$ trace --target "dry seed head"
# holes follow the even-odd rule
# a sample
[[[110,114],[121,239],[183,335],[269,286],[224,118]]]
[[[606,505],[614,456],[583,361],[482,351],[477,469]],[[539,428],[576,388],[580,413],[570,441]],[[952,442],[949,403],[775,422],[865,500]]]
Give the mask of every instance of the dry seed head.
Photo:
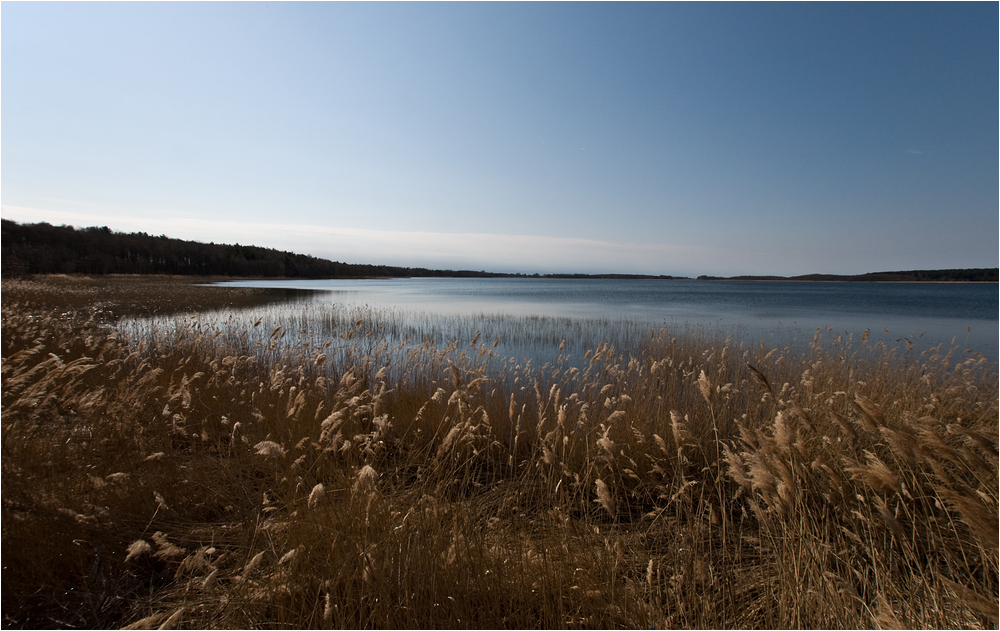
[[[610,491],[606,484],[601,479],[597,479],[595,483],[597,498],[595,502],[599,503],[613,518],[615,515],[615,505]]]
[[[724,459],[729,466],[729,476],[742,487],[749,490],[752,486],[752,481],[747,476],[747,467],[740,454],[731,451],[728,445],[723,444]]]
[[[133,559],[139,558],[152,552],[152,548],[145,540],[139,539],[128,546],[125,561],[127,562]]]
[[[257,454],[265,457],[276,458],[281,458],[284,454],[284,450],[279,444],[272,441],[261,441],[254,446]]]
[[[711,383],[704,370],[701,370],[697,383],[700,391],[707,403],[711,403]]]
[[[863,481],[878,492],[883,493],[900,492],[899,480],[883,461],[874,454],[865,449],[864,453],[869,464],[863,465],[845,458],[846,465],[844,469],[852,474],[852,479]]]
[[[752,449],[756,450],[760,448],[762,438],[759,432],[756,430],[751,429],[740,423],[738,427],[740,434],[740,438],[743,443]]]
[[[209,548],[202,547],[194,553],[189,555],[183,559],[175,573],[174,578],[177,579],[188,574],[194,575],[204,573],[214,568],[209,560],[206,553]],[[213,552],[215,548],[210,548]]]
[[[792,443],[795,438],[784,415],[780,410],[776,415],[773,425],[773,432],[775,444],[785,456],[790,453]]]
[[[854,409],[859,412],[862,422],[866,429],[872,432],[876,432],[878,427],[885,424],[885,419],[879,407],[869,399],[857,393],[853,405]]]
[[[555,456],[545,443],[542,443],[541,445],[543,453],[542,459],[545,464],[550,465],[555,462]]]
[[[774,459],[771,464],[777,471],[778,484],[777,485],[777,491],[778,495],[781,499],[785,509],[789,508],[793,502],[795,493],[797,489],[797,483],[791,467],[785,462],[779,459]]]
[[[830,412],[831,416],[840,428],[845,437],[852,441],[856,438],[856,433],[850,423],[842,416],[835,411],[831,410]]]
[[[279,560],[277,565],[282,565],[290,562],[297,556],[299,549],[297,548],[293,548],[284,554]]]
[[[330,594],[328,591],[324,593],[324,605],[323,618],[324,622],[328,624],[332,623],[334,607],[331,602]]]
[[[313,508],[321,501],[324,495],[325,491],[324,485],[322,483],[318,483],[312,489],[308,498],[308,507]]]
[[[917,465],[917,460],[916,453],[917,447],[916,442],[912,435],[906,430],[895,431],[885,426],[878,428],[883,436],[892,448],[897,457],[899,457],[911,465]]]
[[[771,468],[765,460],[764,455],[760,452],[754,452],[745,454],[748,461],[747,465],[747,469],[751,482],[752,488],[762,493],[767,498],[773,497],[777,492],[777,483]]]
[[[322,431],[327,432],[331,432],[336,431],[345,418],[347,412],[346,409],[341,409],[331,413],[330,415],[323,420],[320,426]]]
[[[843,497],[845,493],[844,481],[843,477],[826,463],[822,462],[817,458],[811,465],[812,470],[820,470],[825,474],[828,487],[836,492]]]
[[[248,562],[243,571],[242,577],[245,579],[260,567],[265,552],[262,551],[258,553]]]
[[[611,424],[616,423],[614,422],[624,419],[626,416],[626,412],[619,410],[612,413],[608,418],[608,423]]]
[[[670,414],[671,418],[671,427],[678,455],[687,442],[692,439],[692,435],[687,431],[687,424],[688,418],[686,414],[683,421],[677,411],[671,410]]]
[[[667,446],[663,438],[657,434],[653,434],[653,438],[663,454],[669,456],[670,454],[667,448]]]
[[[168,541],[166,535],[161,532],[156,532],[152,537],[157,544],[159,549],[153,556],[165,561],[174,558],[186,556],[186,549],[180,547]]]
[[[884,629],[906,629],[910,625],[904,625],[896,616],[891,606],[883,594],[879,594],[876,600],[876,612],[875,621],[877,628]]]
[[[893,491],[899,494],[900,490],[900,485],[897,477],[881,459],[873,453],[865,451],[865,454],[868,461],[868,470],[873,477],[879,481],[883,492]],[[877,488],[877,485],[872,484],[873,488]]]
[[[157,510],[169,511],[170,507],[166,503],[162,495],[158,492],[154,492],[154,498],[158,506]]]
[[[806,429],[811,432],[815,432],[809,411],[797,405],[792,405],[791,411],[801,422]]]
[[[211,588],[214,584],[217,577],[219,570],[215,569],[207,576],[206,576],[202,583],[202,589],[207,590]]]
[[[948,461],[954,464],[959,461],[959,457],[956,451],[943,440],[936,430],[932,427],[931,423],[937,423],[937,421],[928,417],[920,419],[927,426],[921,427],[917,426],[916,433],[920,439],[917,445],[918,453],[925,459],[932,463],[939,458],[943,458]]]
[[[377,490],[377,482],[379,475],[370,465],[366,465],[359,470],[354,487],[355,493],[371,493]]]
[[[460,423],[451,428],[443,440],[436,453],[435,458],[440,458],[448,452],[456,440],[466,427],[468,423]]]
[[[609,434],[612,427],[608,426],[601,438],[597,441],[597,445],[604,451],[608,460],[613,463],[615,461],[614,450],[615,443],[610,439]]]
[[[354,372],[350,370],[342,376],[340,381],[340,385],[342,389],[348,389],[358,380],[353,373]]]

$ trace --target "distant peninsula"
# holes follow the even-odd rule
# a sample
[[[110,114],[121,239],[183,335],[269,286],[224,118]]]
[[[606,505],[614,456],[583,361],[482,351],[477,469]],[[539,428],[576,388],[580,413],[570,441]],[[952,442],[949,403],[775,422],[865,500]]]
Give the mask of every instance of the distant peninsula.
[[[775,276],[754,276],[748,275],[728,277],[706,276],[699,276],[698,280],[774,281],[848,282],[998,282],[1000,268],[977,268],[973,269],[914,270],[906,271],[877,272],[855,275],[811,274],[791,277]]]
[[[571,273],[529,274],[463,270],[441,270],[380,265],[346,263],[258,246],[205,243],[151,235],[144,232],[122,233],[103,227],[76,228],[45,223],[21,223],[2,219],[2,275],[7,278],[35,274],[151,274],[277,278],[395,278],[418,277],[595,279],[622,279],[692,280],[682,276],[610,273],[604,274],[575,274]],[[791,277],[771,276],[699,276],[697,280],[729,280],[939,282],[998,282],[998,268],[985,269],[927,270],[871,273],[853,276],[818,274]]]

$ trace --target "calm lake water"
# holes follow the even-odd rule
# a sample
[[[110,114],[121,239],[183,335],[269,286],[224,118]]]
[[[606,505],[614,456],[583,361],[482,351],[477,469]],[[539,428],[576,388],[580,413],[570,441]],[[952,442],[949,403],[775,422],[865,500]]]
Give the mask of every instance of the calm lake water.
[[[328,305],[343,307],[366,306],[399,314],[417,314],[426,321],[446,321],[457,316],[510,316],[516,318],[540,318],[602,321],[606,327],[625,326],[639,330],[662,326],[693,327],[735,336],[744,341],[778,345],[808,343],[819,327],[824,335],[842,333],[859,335],[869,328],[873,339],[880,339],[891,345],[905,345],[908,339],[917,351],[941,344],[984,354],[995,362],[999,358],[1000,300],[997,284],[945,283],[839,283],[736,281],[514,279],[445,279],[234,281],[223,285],[307,289],[315,292],[304,301],[313,308]],[[302,300],[286,308],[302,309]]]

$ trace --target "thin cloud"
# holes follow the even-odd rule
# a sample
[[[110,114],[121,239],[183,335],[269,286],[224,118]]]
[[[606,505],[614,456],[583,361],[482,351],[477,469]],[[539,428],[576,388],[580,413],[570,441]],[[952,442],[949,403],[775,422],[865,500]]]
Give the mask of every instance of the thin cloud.
[[[297,223],[236,222],[179,216],[140,217],[87,211],[77,212],[3,205],[3,217],[26,222],[44,221],[77,226],[107,225],[115,230],[130,232],[138,231],[206,242],[243,243],[288,250],[353,263],[389,264],[402,266],[527,272],[643,273],[677,275],[695,274],[698,267],[693,261],[717,260],[721,254],[717,249],[683,245],[623,243],[591,239],[510,234],[417,232],[332,227]]]

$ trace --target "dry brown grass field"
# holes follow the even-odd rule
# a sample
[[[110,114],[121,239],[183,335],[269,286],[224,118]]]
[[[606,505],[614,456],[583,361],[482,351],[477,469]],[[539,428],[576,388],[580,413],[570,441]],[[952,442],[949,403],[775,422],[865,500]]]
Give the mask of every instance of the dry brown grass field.
[[[273,295],[193,287],[179,279],[63,278],[2,281],[2,606],[4,627],[290,628],[996,628],[998,624],[998,387],[996,366],[983,356],[940,347],[912,358],[852,336],[819,336],[807,353],[655,330],[627,350],[600,345],[588,352],[582,369],[559,360],[542,366],[489,362],[493,340],[440,348],[427,342],[390,355],[362,317],[324,343],[289,342],[285,329],[221,331],[191,323],[131,337],[110,325],[118,314],[194,310],[272,300]]]

